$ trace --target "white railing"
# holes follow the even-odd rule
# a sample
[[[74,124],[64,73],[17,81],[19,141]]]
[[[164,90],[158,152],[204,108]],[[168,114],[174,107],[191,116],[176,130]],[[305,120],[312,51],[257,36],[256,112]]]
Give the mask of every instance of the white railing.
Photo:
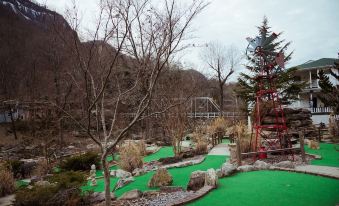
[[[310,88],[319,88],[318,81],[319,80],[312,80],[310,83]]]
[[[195,113],[188,113],[188,117],[191,118],[216,118],[220,116],[220,113],[218,112],[199,112]],[[224,112],[223,115],[225,117],[237,117],[246,116],[243,113],[239,112]]]
[[[216,118],[220,116],[220,113],[218,112],[198,112],[194,113],[187,113],[187,116],[190,118]],[[223,115],[225,117],[240,117],[245,116],[245,114],[240,112],[224,112]],[[135,115],[135,113],[123,113],[122,115],[125,117],[133,118]],[[165,117],[165,114],[155,114],[150,117],[152,118],[158,118]]]
[[[317,107],[313,108],[309,108],[309,109],[311,112],[312,113],[330,113],[334,110],[330,107]]]

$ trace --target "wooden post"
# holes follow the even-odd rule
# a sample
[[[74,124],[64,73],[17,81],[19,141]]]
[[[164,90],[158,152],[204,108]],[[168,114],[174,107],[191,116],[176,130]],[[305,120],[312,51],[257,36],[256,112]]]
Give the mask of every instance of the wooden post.
[[[237,155],[236,154],[237,160],[237,165],[240,166],[241,166],[241,150],[240,143],[240,139],[241,138],[237,137],[236,147],[236,151]]]
[[[320,144],[321,138],[321,128],[319,126],[318,131],[318,140]]]
[[[305,162],[306,162],[305,154],[304,145],[304,133],[301,131],[299,131],[299,136],[300,146],[302,161]]]

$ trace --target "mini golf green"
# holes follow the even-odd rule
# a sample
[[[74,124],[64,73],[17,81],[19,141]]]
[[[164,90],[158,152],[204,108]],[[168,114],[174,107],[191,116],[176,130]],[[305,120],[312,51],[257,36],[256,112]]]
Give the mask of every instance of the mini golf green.
[[[165,146],[167,147],[163,147],[158,151],[150,155],[144,157],[144,162],[150,162],[155,160],[159,160],[161,158],[168,157],[172,157],[174,156],[173,147],[169,146]]]
[[[339,201],[339,180],[332,179],[319,176],[308,175],[304,174],[280,171],[257,171],[253,172],[241,173],[230,177],[219,179],[218,188],[212,191],[208,194],[200,199],[190,204],[192,206],[207,206],[205,205],[222,206],[226,205],[239,206],[249,205],[258,206],[265,205],[284,206],[288,205],[293,206],[313,206],[338,205]]]
[[[339,167],[339,152],[335,150],[335,145],[333,144],[324,143],[320,143],[320,148],[319,150],[315,150],[311,149],[307,146],[305,146],[305,150],[307,153],[319,155],[323,158],[320,160],[312,160],[311,163],[313,165],[319,165],[326,166]],[[337,145],[337,148],[339,148],[339,145]]]
[[[199,164],[186,167],[178,168],[173,168],[168,170],[173,178],[173,186],[180,186],[186,189],[189,179],[190,175],[193,171],[200,170],[206,170],[210,168],[216,168],[214,169],[220,168],[222,164],[226,161],[227,156],[210,156],[208,155],[203,162]],[[115,191],[116,196],[120,196],[126,192],[134,189],[138,189],[142,191],[151,190],[147,185],[148,182],[154,173],[155,172],[150,172],[141,176],[135,177],[135,181]],[[104,189],[104,179],[97,179],[97,186],[93,187],[88,184],[90,184],[88,181],[87,185],[82,187],[82,191],[87,191],[102,192]],[[118,179],[119,178],[111,178],[111,188],[113,188]]]
[[[167,146],[169,147],[164,147],[160,148],[157,152],[150,155],[144,157],[143,160],[145,162],[150,162],[154,160],[158,160],[161,158],[166,157],[170,157],[174,156],[173,147]],[[96,173],[96,177],[103,177],[103,170],[97,170]],[[118,169],[118,166],[113,166],[109,168],[111,169],[109,170],[114,170]],[[113,159],[111,155],[107,157],[108,162],[109,161],[112,161]],[[117,160],[118,160],[120,156],[117,154],[116,153],[114,159]]]

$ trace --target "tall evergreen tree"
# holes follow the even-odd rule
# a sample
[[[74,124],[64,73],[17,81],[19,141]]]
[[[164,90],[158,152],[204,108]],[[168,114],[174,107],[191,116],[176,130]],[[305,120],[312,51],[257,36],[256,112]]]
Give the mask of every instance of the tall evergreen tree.
[[[330,80],[328,75],[325,74],[324,70],[320,70],[322,71],[319,71],[319,86],[321,87],[322,91],[319,96],[319,97],[323,103],[324,102],[326,106],[329,106],[333,108],[335,114],[339,114],[339,87],[335,85],[332,84]],[[334,68],[329,70],[330,75],[334,77],[338,82],[339,80],[339,60],[338,60],[334,62],[335,67]]]
[[[247,106],[252,105],[255,101],[256,93],[259,89],[256,78],[259,74],[260,70],[259,63],[256,59],[253,53],[247,53],[246,56],[248,63],[245,68],[249,71],[240,73],[240,77],[238,79],[238,87],[236,91],[239,97],[245,101]],[[280,67],[276,67],[273,71],[274,75],[278,75],[277,76],[275,83],[276,88],[280,94],[281,99],[283,104],[290,104],[292,101],[297,99],[300,92],[305,85],[305,83],[296,81],[294,77],[294,74],[297,69],[296,67],[285,69],[281,69]],[[291,59],[293,52],[287,53],[287,50],[290,44],[290,42],[285,43],[285,40],[278,40],[282,33],[275,34],[277,38],[274,38],[271,42],[270,38],[273,33],[270,31],[270,27],[268,25],[268,21],[265,16],[262,25],[257,27],[259,31],[259,36],[263,41],[267,41],[268,43],[263,45],[263,50],[270,52],[273,55],[268,55],[267,58],[272,61],[276,56],[275,54],[281,52],[285,54],[284,60],[285,64]]]

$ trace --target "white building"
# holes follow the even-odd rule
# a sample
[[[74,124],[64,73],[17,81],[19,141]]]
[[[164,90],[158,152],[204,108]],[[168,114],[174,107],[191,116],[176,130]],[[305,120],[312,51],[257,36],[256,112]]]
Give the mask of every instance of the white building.
[[[322,89],[319,86],[319,81],[317,77],[320,70],[324,70],[325,73],[329,75],[330,81],[335,85],[339,86],[339,82],[331,75],[329,74],[329,70],[334,68],[334,62],[338,59],[328,58],[323,58],[315,61],[312,60],[298,66],[296,66],[300,69],[296,72],[295,78],[300,81],[304,81],[307,82],[307,87],[303,90],[299,96],[299,100],[293,103],[290,107],[295,108],[307,108],[311,110],[313,123],[318,124],[323,123],[328,124],[329,120],[329,115],[332,109],[325,104],[319,99],[319,95]]]

